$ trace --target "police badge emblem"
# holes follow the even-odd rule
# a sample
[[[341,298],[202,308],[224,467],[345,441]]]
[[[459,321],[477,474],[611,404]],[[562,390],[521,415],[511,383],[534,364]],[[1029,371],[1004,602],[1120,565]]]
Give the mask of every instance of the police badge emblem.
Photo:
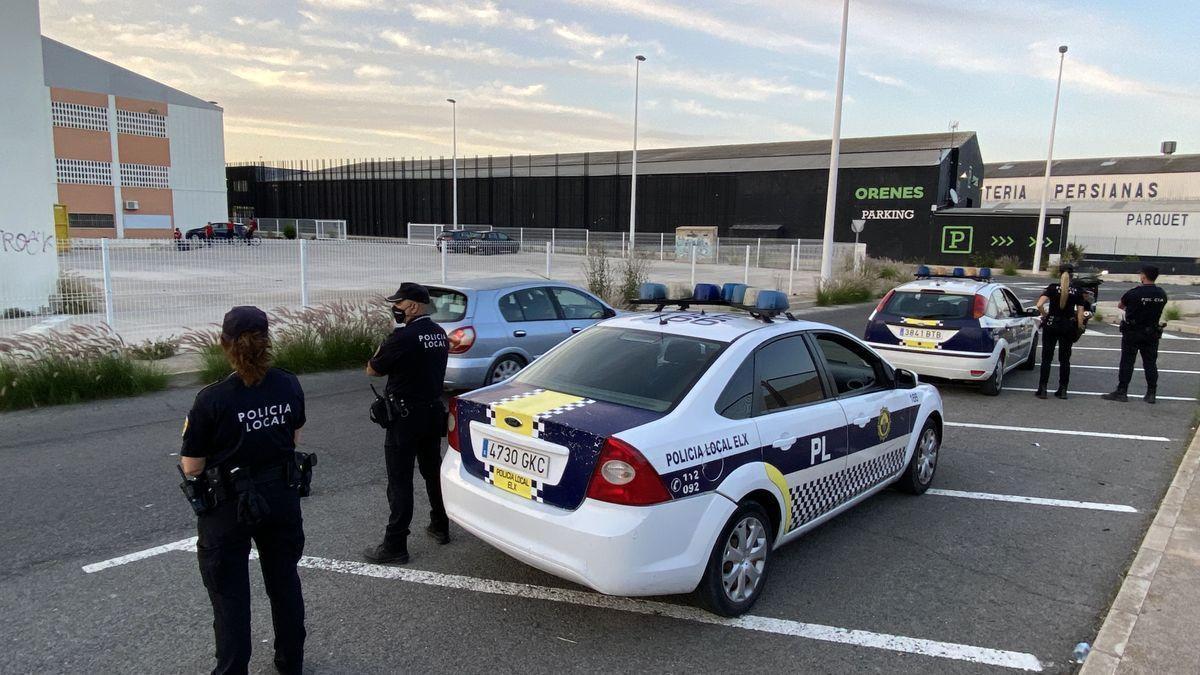
[[[883,407],[880,412],[877,425],[877,431],[880,441],[886,440],[886,439],[890,433],[891,427],[891,421],[890,414],[887,408]]]

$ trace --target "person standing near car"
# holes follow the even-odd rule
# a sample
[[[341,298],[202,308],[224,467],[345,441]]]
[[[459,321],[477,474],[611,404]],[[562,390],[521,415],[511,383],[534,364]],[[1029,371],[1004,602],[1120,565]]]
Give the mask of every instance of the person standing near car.
[[[274,665],[281,673],[302,673],[305,637],[304,604],[297,567],[305,544],[295,452],[299,431],[306,421],[304,393],[295,375],[271,366],[267,315],[257,307],[244,306],[232,308],[224,317],[219,344],[235,372],[199,392],[184,422],[180,467],[190,502],[195,494],[205,496],[197,506],[197,554],[201,575],[212,604],[217,663],[212,673],[246,673],[251,656],[251,601],[248,563],[252,539],[256,545],[275,630]]]
[[[1168,301],[1167,293],[1155,283],[1160,272],[1156,266],[1146,265],[1140,271],[1140,284],[1123,295],[1117,307],[1126,313],[1119,327],[1122,335],[1118,385],[1116,390],[1101,397],[1106,400],[1128,402],[1127,392],[1137,355],[1141,354],[1148,389],[1143,399],[1148,403],[1155,404],[1158,377],[1157,362],[1159,342],[1162,336],[1161,317]]]
[[[441,439],[445,431],[446,412],[441,400],[449,351],[447,333],[429,316],[430,296],[426,288],[416,283],[406,282],[387,300],[398,325],[367,363],[366,374],[376,377],[387,376],[384,399],[389,410],[384,449],[388,485],[387,491],[390,513],[382,543],[366,550],[363,555],[370,563],[408,563],[407,539],[413,513],[413,470],[415,461],[425,482],[430,502],[430,522],[425,531],[439,544],[449,543],[449,521],[443,504],[440,483]]]
[[[1068,399],[1067,389],[1070,377],[1070,362],[1072,346],[1078,339],[1083,329],[1086,302],[1081,291],[1073,285],[1074,269],[1069,265],[1062,265],[1059,283],[1048,285],[1036,302],[1036,306],[1042,316],[1042,345],[1040,377],[1035,396],[1041,399],[1046,399],[1052,361],[1057,347],[1059,362],[1059,386],[1055,393],[1056,398]]]

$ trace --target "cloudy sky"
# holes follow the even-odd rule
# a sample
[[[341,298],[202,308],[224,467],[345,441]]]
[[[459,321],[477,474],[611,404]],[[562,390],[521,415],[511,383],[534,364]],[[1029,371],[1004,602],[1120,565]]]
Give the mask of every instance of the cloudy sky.
[[[228,161],[450,155],[450,96],[459,100],[459,150],[462,155],[590,151],[629,147],[632,135],[634,54],[646,54],[641,77],[640,148],[825,138],[831,131],[841,2],[834,0],[541,0],[180,0],[41,0],[44,34],[224,106]],[[1055,156],[1077,157],[1156,153],[1160,140],[1178,139],[1181,152],[1200,152],[1200,2],[1164,0],[1152,4],[1114,0],[1006,0],[986,3],[939,0],[851,0],[843,135],[860,136],[944,131],[954,119],[962,130],[977,130],[986,162],[1044,157],[1060,43],[1069,43]]]

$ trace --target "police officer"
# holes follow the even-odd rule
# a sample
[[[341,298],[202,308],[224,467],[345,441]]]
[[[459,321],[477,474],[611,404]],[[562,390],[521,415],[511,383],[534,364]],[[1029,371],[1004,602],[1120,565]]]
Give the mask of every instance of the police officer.
[[[1074,269],[1069,264],[1061,267],[1061,275],[1058,283],[1048,285],[1035,304],[1042,315],[1042,341],[1041,367],[1038,387],[1034,395],[1041,399],[1046,399],[1052,361],[1057,346],[1059,361],[1059,386],[1055,393],[1056,398],[1068,399],[1067,389],[1070,377],[1070,361],[1073,343],[1078,340],[1084,325],[1084,314],[1087,303],[1081,290],[1073,285]]]
[[[275,635],[274,664],[281,673],[301,673],[303,665],[304,606],[297,566],[304,544],[299,492],[296,487],[294,453],[300,428],[305,424],[305,400],[299,381],[293,374],[271,366],[267,314],[255,307],[244,306],[231,309],[225,316],[219,343],[235,372],[199,392],[185,421],[181,454],[181,471],[192,481],[201,475],[214,490],[216,504],[198,516],[197,551],[201,575],[213,606],[217,664],[212,673],[246,673],[251,654],[249,558],[251,539],[257,546],[265,588],[270,600]]]
[[[1116,390],[1101,397],[1106,400],[1126,402],[1128,386],[1131,380],[1136,357],[1140,352],[1147,383],[1147,391],[1143,399],[1148,403],[1155,404],[1158,375],[1157,366],[1158,346],[1162,335],[1161,316],[1168,301],[1167,295],[1163,289],[1155,284],[1159,274],[1158,267],[1146,264],[1140,271],[1140,285],[1126,292],[1117,306],[1126,313],[1120,325],[1122,335],[1118,385]]]
[[[413,514],[413,466],[415,460],[425,481],[430,502],[430,522],[425,531],[439,544],[449,543],[449,522],[443,505],[439,475],[441,440],[445,430],[446,412],[441,401],[449,347],[447,334],[429,315],[430,296],[424,286],[406,281],[387,301],[392,303],[392,313],[398,325],[366,365],[366,373],[371,376],[388,376],[384,394],[395,412],[395,421],[387,428],[384,448],[388,483],[387,493],[390,513],[383,540],[380,544],[365,551],[364,556],[369,562],[403,564],[408,562],[407,538]]]

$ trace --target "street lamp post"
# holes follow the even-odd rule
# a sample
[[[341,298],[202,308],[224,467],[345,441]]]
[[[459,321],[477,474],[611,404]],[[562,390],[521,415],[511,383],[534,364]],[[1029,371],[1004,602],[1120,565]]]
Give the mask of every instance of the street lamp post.
[[[837,191],[840,147],[840,134],[848,22],[849,0],[844,0],[841,25],[838,70],[835,99],[835,109],[832,133],[829,171],[821,261],[820,280],[822,286],[832,278],[832,251]]]
[[[1067,45],[1061,45],[1058,49],[1060,56],[1060,61],[1053,108],[1052,121],[1050,129],[1048,152],[1044,175],[1044,179],[1037,224],[1037,232],[1032,269],[1035,274],[1041,272],[1041,263],[1047,206],[1047,199],[1049,190],[1054,142],[1065,54],[1068,50]]]
[[[452,104],[452,196],[453,204],[452,209],[453,217],[452,224],[452,229],[458,230],[458,210],[457,187],[457,150],[456,113],[456,100],[452,98],[447,98],[446,101]]]
[[[634,249],[636,229],[636,213],[637,149],[638,125],[638,105],[640,70],[640,63],[645,61],[646,57],[642,55],[635,55],[635,94],[633,146],[631,164],[631,188],[629,240],[628,252],[631,257]]]

